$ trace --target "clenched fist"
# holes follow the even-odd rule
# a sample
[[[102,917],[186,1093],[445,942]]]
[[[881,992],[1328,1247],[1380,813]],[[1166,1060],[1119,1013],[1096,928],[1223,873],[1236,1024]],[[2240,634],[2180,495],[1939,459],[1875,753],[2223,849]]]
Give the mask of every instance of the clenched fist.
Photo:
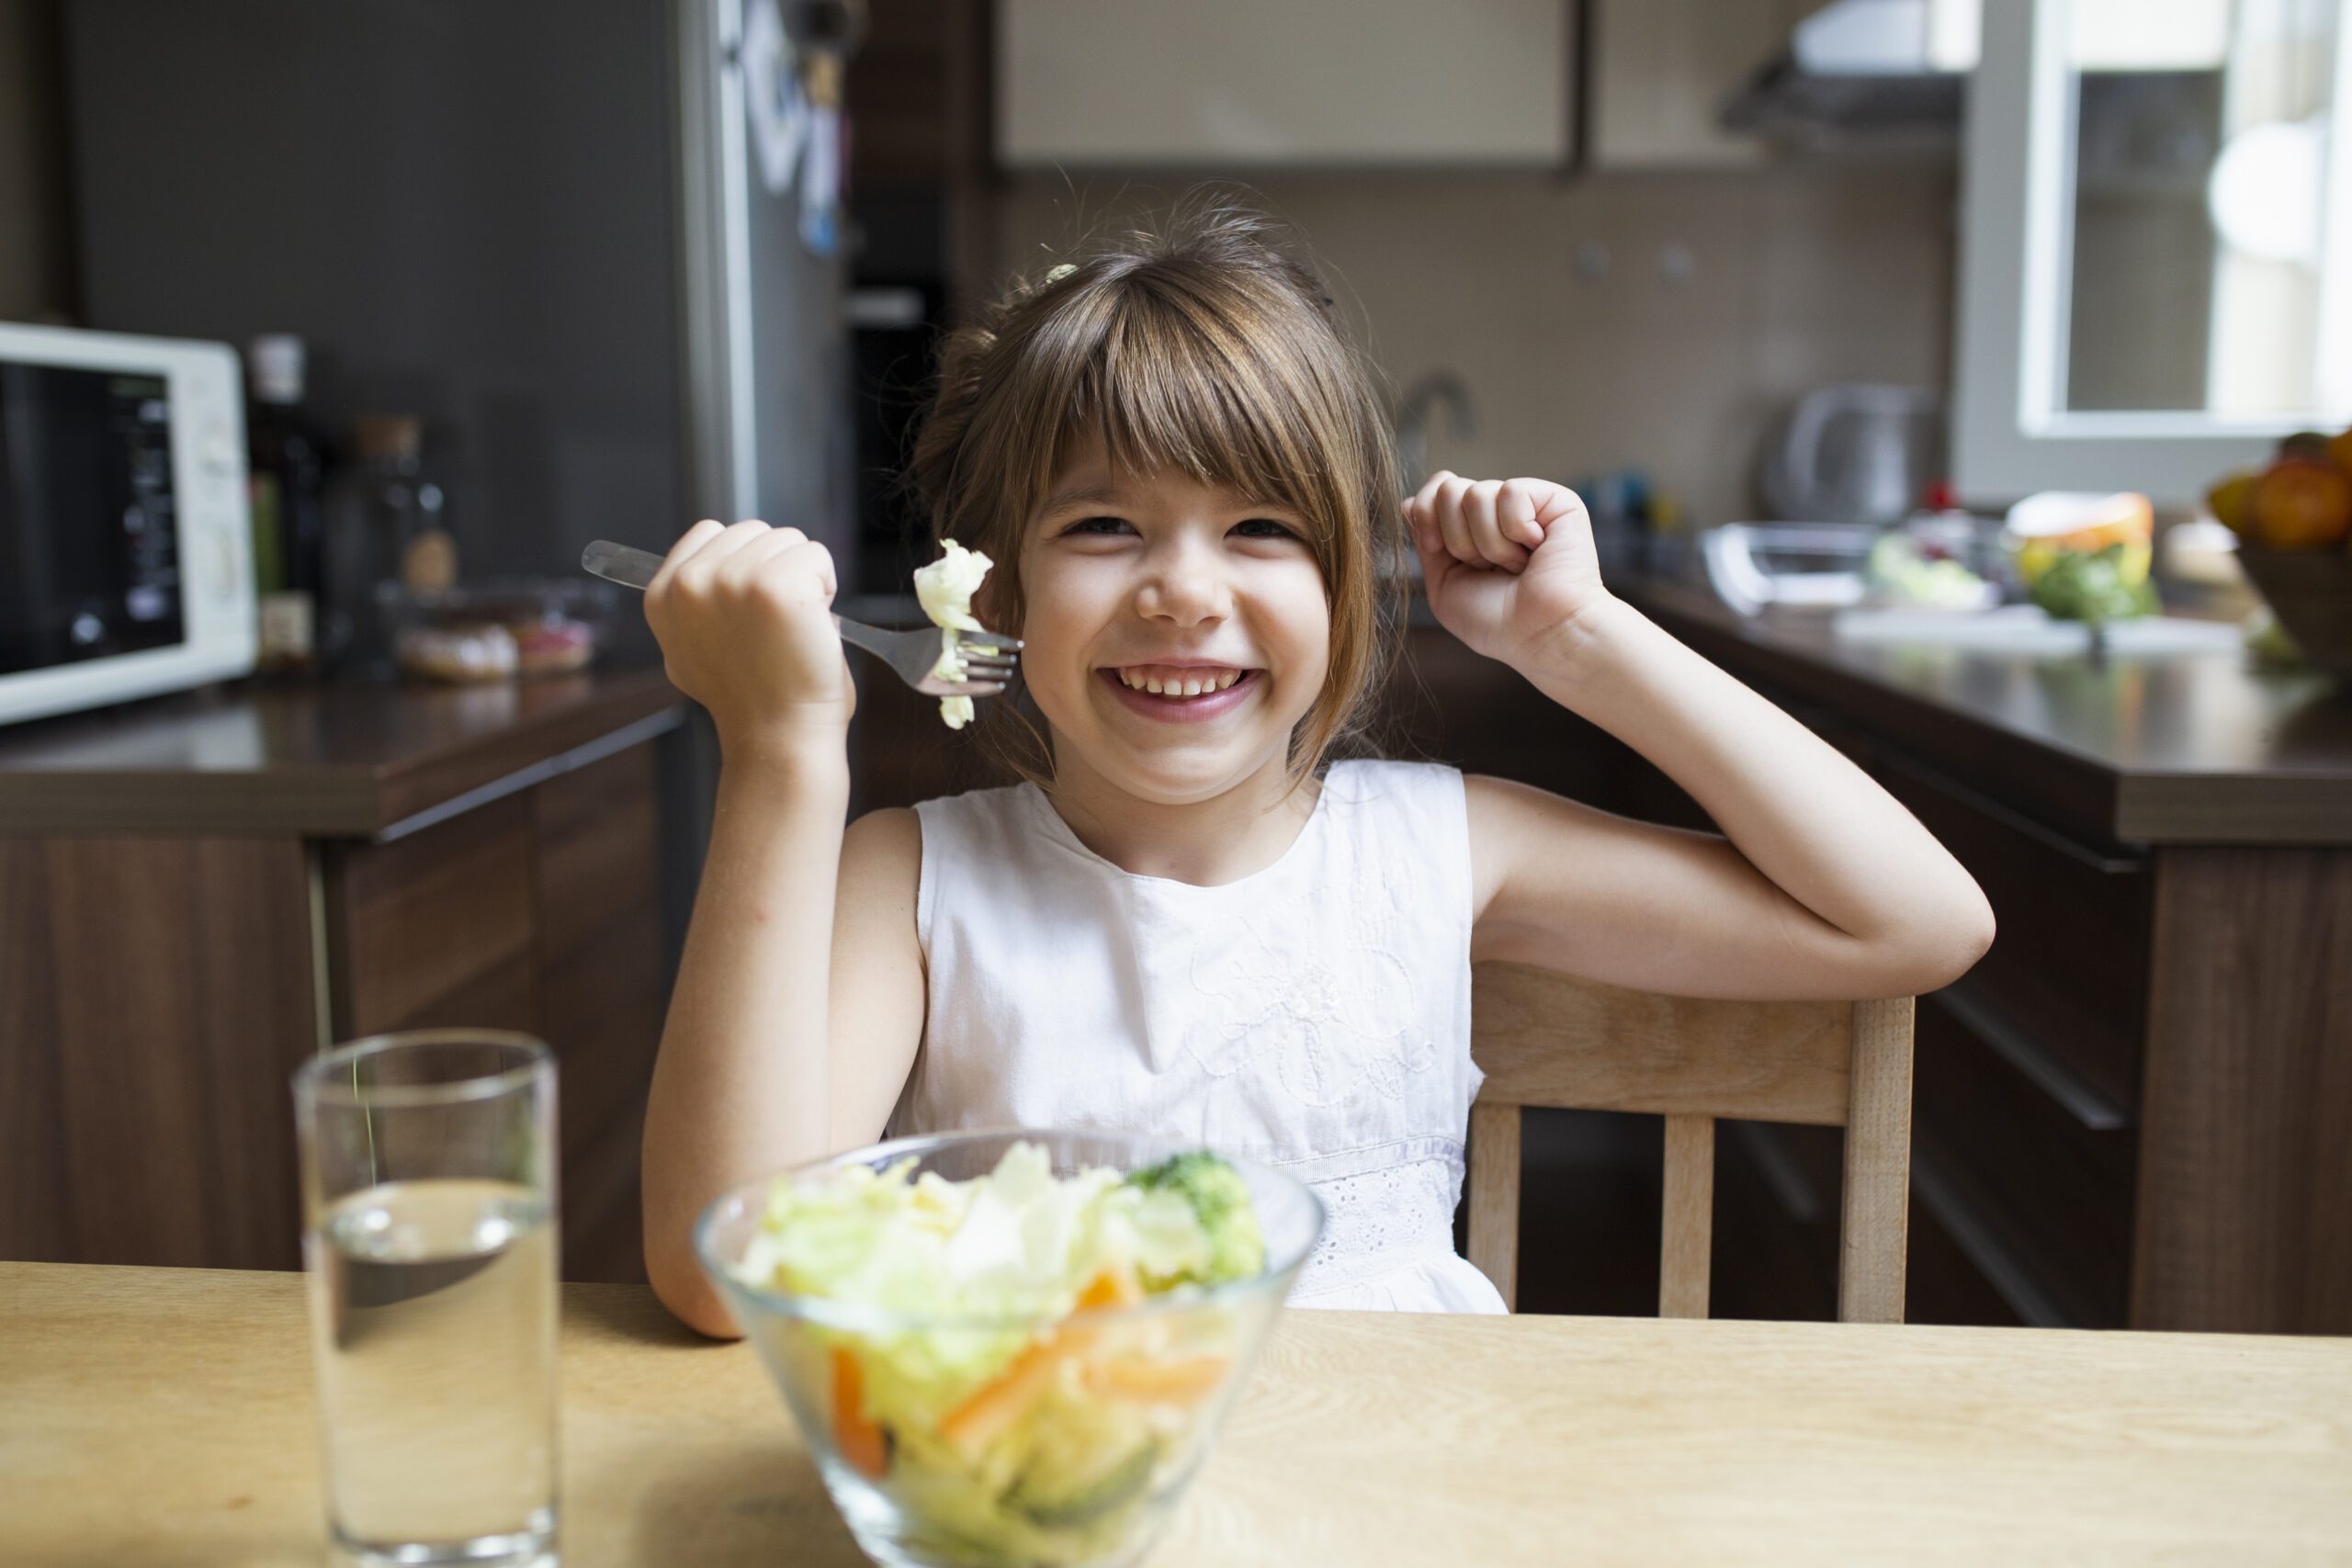
[[[727,526],[707,519],[695,525],[674,546],[646,592],[645,609],[673,682],[708,709],[729,753],[773,743],[842,743],[854,704],[854,692],[830,610],[838,584],[830,551],[797,530],[750,520]]]
[[[1404,517],[1419,554],[1428,600],[1440,623],[1473,649],[1524,671],[1532,650],[1611,599],[1600,577],[1589,516],[1581,499],[1563,486],[1537,479],[1474,481],[1442,470],[1403,503]]]

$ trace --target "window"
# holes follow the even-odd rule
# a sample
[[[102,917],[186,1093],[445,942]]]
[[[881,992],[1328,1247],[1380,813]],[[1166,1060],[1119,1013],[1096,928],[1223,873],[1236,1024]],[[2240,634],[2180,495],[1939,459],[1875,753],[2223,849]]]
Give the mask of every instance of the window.
[[[1983,57],[1971,90],[1955,436],[1955,478],[1972,500],[1996,501],[2042,488],[2131,488],[2174,502],[2189,500],[2224,468],[2259,460],[2280,434],[2352,421],[2352,122],[2335,112],[2352,82],[2344,0],[1984,0]]]

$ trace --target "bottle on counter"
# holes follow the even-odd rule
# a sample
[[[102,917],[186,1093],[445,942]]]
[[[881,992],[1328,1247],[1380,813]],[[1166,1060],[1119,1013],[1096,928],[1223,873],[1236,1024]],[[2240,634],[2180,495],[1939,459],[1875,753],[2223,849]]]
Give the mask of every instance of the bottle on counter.
[[[364,417],[354,423],[354,448],[356,457],[333,507],[327,578],[335,592],[329,616],[333,663],[342,671],[375,679],[392,674],[395,640],[403,592],[446,591],[457,579],[456,548],[444,519],[444,492],[423,470],[421,421],[410,415]]]
[[[319,656],[318,622],[323,593],[324,489],[329,458],[325,441],[304,412],[306,356],[304,340],[289,333],[256,336],[249,345],[249,489],[256,601],[259,668],[268,671],[306,671],[314,667]]]

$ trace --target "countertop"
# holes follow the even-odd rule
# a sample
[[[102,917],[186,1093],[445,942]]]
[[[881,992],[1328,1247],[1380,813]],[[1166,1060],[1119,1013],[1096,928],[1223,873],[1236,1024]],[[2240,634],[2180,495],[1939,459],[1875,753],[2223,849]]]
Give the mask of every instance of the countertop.
[[[393,837],[483,799],[592,761],[682,723],[685,700],[656,668],[621,668],[474,685],[253,680],[0,729],[0,834],[69,833]]]
[[[1820,708],[1994,797],[2086,840],[2128,845],[2170,842],[2352,844],[2352,694],[2314,674],[2254,670],[2234,651],[2107,659],[1987,652],[1927,643],[1841,640],[1822,612],[1781,612],[1743,619],[1695,587],[1636,578],[1616,590],[1692,647],[1785,701]],[[655,668],[626,668],[471,687],[253,681],[0,729],[0,834],[156,832],[376,837],[618,734],[623,744],[682,722],[684,700]],[[846,605],[881,623],[903,618],[894,599]]]
[[[1947,774],[2071,831],[2120,844],[2194,843],[2352,844],[2352,694],[2316,673],[2256,670],[2237,650],[2106,658],[1979,651],[1932,643],[1840,639],[1824,611],[1781,611],[1744,619],[1699,588],[1637,579],[1615,591],[1686,642],[1739,676],[1876,733]]]
[[[1287,1312],[1151,1565],[1348,1564],[1359,1568],[1476,1562],[1736,1563],[2344,1561],[2352,1546],[2352,1339],[1851,1325]],[[323,1533],[303,1291],[300,1275],[0,1263],[0,1560],[15,1562],[169,1562],[195,1568],[318,1562]],[[565,1286],[560,1430],[563,1560],[569,1564],[859,1564],[781,1401],[748,1346],[703,1343],[674,1325],[641,1286]]]

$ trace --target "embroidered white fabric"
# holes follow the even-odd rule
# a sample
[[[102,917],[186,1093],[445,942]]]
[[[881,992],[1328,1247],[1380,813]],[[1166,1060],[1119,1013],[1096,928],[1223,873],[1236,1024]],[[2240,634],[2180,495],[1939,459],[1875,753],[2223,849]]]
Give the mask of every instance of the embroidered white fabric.
[[[1351,1292],[1384,1277],[1459,1260],[1453,1251],[1453,1224],[1460,1195],[1464,1166],[1458,1145],[1449,1157],[1426,1158],[1311,1184],[1326,1208],[1326,1226],[1292,1292],[1292,1304],[1334,1306],[1343,1303],[1324,1298]]]
[[[1179,1137],[1283,1168],[1324,1194],[1329,1224],[1292,1295],[1297,1304],[1501,1312],[1500,1296],[1450,1245],[1468,1112],[1480,1077],[1468,1054],[1470,886],[1466,807],[1459,773],[1426,763],[1343,762],[1331,768],[1307,823],[1276,863],[1232,883],[1209,887],[1131,874],[1089,851],[1033,784],[967,794],[919,806],[923,844],[916,917],[929,975],[925,1039],[892,1122],[901,1134],[991,1126],[1095,1127]]]

